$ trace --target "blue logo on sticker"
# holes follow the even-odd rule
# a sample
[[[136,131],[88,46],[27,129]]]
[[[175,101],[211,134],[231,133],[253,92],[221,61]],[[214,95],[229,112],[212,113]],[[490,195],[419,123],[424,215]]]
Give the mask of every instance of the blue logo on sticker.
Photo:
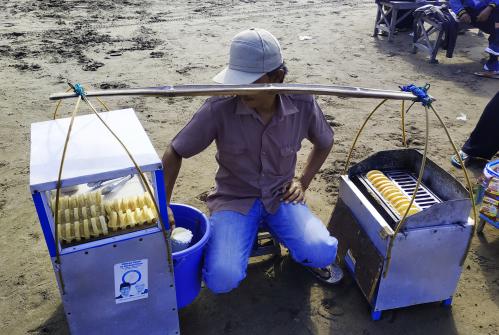
[[[133,285],[140,281],[142,276],[139,270],[130,270],[126,272],[125,272],[122,277],[122,281],[123,283],[127,283],[127,282],[131,285]],[[134,272],[136,274],[137,278],[135,281],[132,281],[134,276],[133,277]]]

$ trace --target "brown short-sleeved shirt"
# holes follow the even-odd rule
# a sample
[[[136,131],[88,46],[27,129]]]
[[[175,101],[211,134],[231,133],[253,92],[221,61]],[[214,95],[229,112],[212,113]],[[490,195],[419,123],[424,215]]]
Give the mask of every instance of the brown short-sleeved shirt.
[[[264,125],[258,113],[244,104],[239,97],[215,97],[207,99],[191,120],[176,136],[171,143],[174,149],[181,157],[188,158],[201,152],[215,140],[217,147],[216,157],[219,167],[216,177],[216,190],[208,196],[207,203],[211,213],[222,210],[231,210],[246,214],[257,197],[261,199],[267,211],[274,213],[279,205],[281,188],[294,177],[297,154],[305,137],[318,147],[329,147],[333,141],[333,131],[326,121],[321,110],[312,95],[278,95],[278,110],[269,123]]]

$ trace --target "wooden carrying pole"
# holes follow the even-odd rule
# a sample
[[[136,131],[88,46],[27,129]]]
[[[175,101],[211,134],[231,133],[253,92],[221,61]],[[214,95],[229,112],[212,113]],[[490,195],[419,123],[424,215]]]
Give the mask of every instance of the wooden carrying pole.
[[[361,98],[374,98],[396,100],[410,100],[415,101],[419,98],[409,92],[394,91],[354,87],[330,85],[292,84],[253,84],[249,85],[186,85],[123,89],[92,91],[86,91],[86,97],[123,96],[162,96],[167,97],[190,96],[218,96],[241,95],[270,94],[303,94],[326,95]],[[53,94],[48,98],[51,100],[58,100],[79,97],[74,92],[68,93],[61,93]]]

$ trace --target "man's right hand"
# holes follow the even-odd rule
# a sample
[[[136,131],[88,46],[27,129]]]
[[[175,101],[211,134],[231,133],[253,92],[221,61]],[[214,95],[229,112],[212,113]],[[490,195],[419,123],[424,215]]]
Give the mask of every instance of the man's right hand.
[[[461,15],[459,19],[462,23],[463,22],[467,24],[471,24],[471,16],[467,13],[465,13]]]

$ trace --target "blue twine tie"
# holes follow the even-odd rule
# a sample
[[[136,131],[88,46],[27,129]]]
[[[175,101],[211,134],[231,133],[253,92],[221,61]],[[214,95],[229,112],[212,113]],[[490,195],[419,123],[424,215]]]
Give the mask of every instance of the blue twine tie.
[[[406,92],[410,92],[414,94],[417,98],[416,102],[421,102],[423,106],[431,106],[432,101],[433,101],[431,97],[429,96],[427,92],[430,87],[430,84],[427,84],[423,87],[419,87],[413,84],[411,84],[407,86],[399,86],[402,91]]]
[[[81,97],[84,97],[86,93],[82,85],[78,83],[73,86],[74,93]]]

